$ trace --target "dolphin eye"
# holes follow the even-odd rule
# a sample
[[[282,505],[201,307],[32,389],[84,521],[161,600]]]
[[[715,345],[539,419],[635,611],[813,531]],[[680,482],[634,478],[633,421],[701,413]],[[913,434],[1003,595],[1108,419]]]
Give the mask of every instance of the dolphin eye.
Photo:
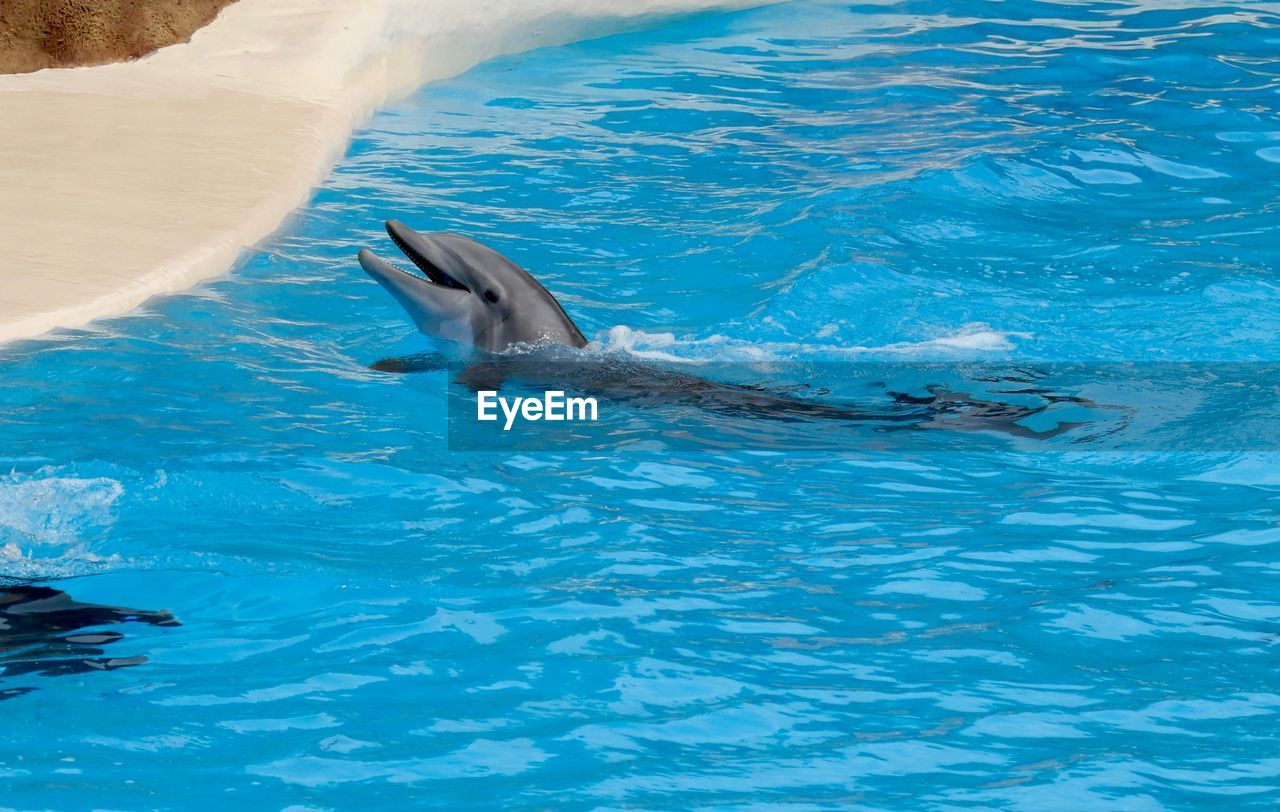
[[[485,300],[491,303],[497,303],[499,299],[498,295],[495,291],[491,290],[486,290],[483,295]]]

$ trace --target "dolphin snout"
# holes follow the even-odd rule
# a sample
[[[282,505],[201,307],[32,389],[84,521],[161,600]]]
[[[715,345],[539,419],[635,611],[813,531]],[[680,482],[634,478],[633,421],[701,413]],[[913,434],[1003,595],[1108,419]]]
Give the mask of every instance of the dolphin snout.
[[[363,270],[376,281],[385,285],[395,280],[397,276],[412,276],[383,259],[367,248],[362,248],[357,255],[358,262]]]

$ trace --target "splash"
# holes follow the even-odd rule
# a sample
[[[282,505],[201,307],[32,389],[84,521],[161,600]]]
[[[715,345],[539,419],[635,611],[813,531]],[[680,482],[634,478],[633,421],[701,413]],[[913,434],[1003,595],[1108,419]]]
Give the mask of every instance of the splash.
[[[100,534],[115,522],[113,506],[125,491],[120,482],[106,477],[85,478],[60,476],[51,468],[44,468],[31,474],[12,473],[0,478],[0,566],[7,577],[41,578],[81,573],[86,565],[92,566],[116,560],[114,556],[105,558],[93,552],[87,545],[91,538]]]
[[[975,353],[1007,352],[1015,348],[1014,340],[1032,338],[1029,333],[1000,331],[982,323],[968,323],[951,332],[919,342],[900,342],[879,346],[846,346],[783,342],[754,343],[717,334],[704,338],[680,338],[671,333],[652,333],[621,325],[612,328],[595,344],[602,352],[620,353],[647,360],[681,363],[803,361],[870,359],[881,357],[909,357],[949,359],[971,356]]]

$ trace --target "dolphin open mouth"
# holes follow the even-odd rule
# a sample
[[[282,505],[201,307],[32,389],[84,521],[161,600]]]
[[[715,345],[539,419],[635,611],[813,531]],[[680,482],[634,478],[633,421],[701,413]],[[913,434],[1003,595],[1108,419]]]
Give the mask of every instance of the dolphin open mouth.
[[[421,282],[428,282],[441,287],[470,292],[467,286],[444,270],[442,265],[454,258],[448,248],[437,241],[413,231],[399,221],[391,220],[386,222],[386,231],[394,243],[423,275],[416,274],[399,267],[381,258],[368,249],[360,249],[358,260],[362,268],[378,282],[387,281],[392,273],[399,273]]]
[[[502,352],[516,344],[558,343],[580,348],[588,343],[552,295],[522,268],[493,249],[461,235],[444,232],[419,233],[394,219],[386,222],[386,233],[412,264],[412,270],[401,269],[364,248],[357,257],[363,270],[399,303],[422,333],[473,346],[489,352]]]
[[[464,263],[439,235],[418,233],[399,222],[387,221],[386,229],[395,244],[413,264],[415,272],[395,266],[367,249],[359,251],[358,261],[365,272],[393,296],[411,317],[421,332],[461,342],[472,342],[475,335],[474,323],[480,304],[478,297],[472,295],[469,275]]]

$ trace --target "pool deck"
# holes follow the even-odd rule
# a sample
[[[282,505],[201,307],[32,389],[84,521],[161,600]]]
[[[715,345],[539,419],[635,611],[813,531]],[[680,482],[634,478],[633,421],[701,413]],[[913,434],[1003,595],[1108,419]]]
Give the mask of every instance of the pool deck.
[[[727,10],[765,4],[766,0],[239,0],[185,44],[172,46],[133,63],[0,76],[0,246],[0,342],[37,336],[55,328],[83,326],[93,319],[125,313],[153,295],[179,290],[229,269],[241,251],[272,233],[308,196],[344,151],[352,131],[379,106],[428,82],[457,74],[494,56],[641,27],[674,15],[705,9]]]

